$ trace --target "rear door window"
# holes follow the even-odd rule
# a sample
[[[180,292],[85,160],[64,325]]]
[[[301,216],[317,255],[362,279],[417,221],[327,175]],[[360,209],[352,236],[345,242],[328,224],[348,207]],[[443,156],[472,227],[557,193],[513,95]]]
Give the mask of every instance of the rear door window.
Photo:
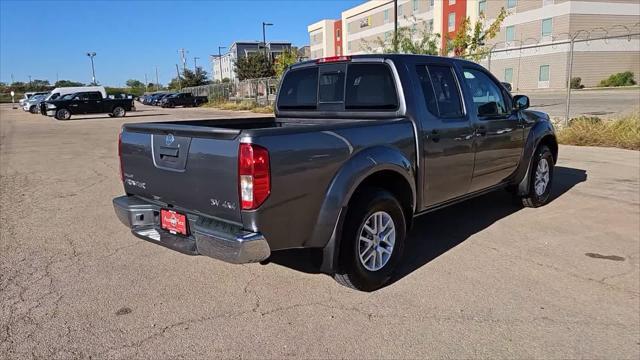
[[[90,92],[92,93],[88,93],[88,99],[91,100],[101,100],[102,98],[101,93],[97,92]]]
[[[420,65],[416,68],[428,110],[433,114],[442,118],[459,118],[463,116],[463,112],[459,87],[455,79],[453,70],[450,66],[442,65]]]
[[[316,67],[298,69],[289,71],[285,77],[278,96],[278,107],[282,109],[316,109],[318,100],[318,68]]]
[[[398,108],[398,98],[393,78],[388,66],[384,64],[349,64],[347,74],[345,108],[347,110],[394,110]]]

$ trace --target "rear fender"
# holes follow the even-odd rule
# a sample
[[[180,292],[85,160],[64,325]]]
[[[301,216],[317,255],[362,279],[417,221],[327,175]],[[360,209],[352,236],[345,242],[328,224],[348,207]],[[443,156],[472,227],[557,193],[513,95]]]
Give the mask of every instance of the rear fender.
[[[323,272],[331,273],[336,269],[338,250],[340,246],[340,234],[343,221],[347,211],[348,204],[353,194],[361,183],[369,176],[381,171],[392,171],[402,176],[410,186],[412,194],[412,209],[415,210],[416,193],[415,184],[415,173],[410,160],[397,149],[384,146],[377,146],[360,151],[343,165],[332,180],[325,194],[325,200],[321,207],[312,236],[306,247],[323,247],[323,260],[321,268]]]

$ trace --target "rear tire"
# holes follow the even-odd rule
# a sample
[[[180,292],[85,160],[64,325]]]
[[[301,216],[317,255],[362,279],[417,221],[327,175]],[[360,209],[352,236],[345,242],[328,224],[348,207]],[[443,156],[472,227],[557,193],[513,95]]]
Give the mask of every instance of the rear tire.
[[[33,105],[29,108],[29,112],[33,114],[36,114],[37,110],[36,111],[36,107],[37,106]]]
[[[528,194],[521,197],[522,203],[525,207],[531,207],[533,208],[542,206],[548,203],[549,201],[553,180],[554,166],[554,160],[553,155],[548,147],[544,145],[538,148],[532,160],[529,179],[528,190]]]
[[[387,284],[395,272],[403,254],[406,231],[406,223],[404,214],[401,206],[397,199],[388,191],[377,188],[369,188],[359,191],[349,205],[342,234],[339,264],[339,270],[334,274],[334,278],[340,285],[363,291],[372,291],[378,289]]]
[[[55,114],[55,118],[59,120],[69,120],[71,116],[70,110],[62,108],[64,109],[58,109]]]
[[[126,114],[126,112],[124,108],[117,106],[119,107],[115,107],[112,112],[113,117],[124,117]]]

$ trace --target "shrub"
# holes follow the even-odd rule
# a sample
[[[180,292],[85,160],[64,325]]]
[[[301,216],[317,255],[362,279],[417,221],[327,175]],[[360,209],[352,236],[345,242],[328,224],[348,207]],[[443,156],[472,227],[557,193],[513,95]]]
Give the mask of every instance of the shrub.
[[[627,71],[611,75],[610,77],[601,81],[599,85],[605,87],[629,86],[636,84],[633,72]]]
[[[581,84],[581,78],[579,77],[573,77],[572,79],[571,77],[570,85],[571,89],[581,89],[585,87],[583,86],[585,85]]]
[[[615,147],[636,150],[640,150],[640,112],[636,112],[631,114],[608,120],[603,120],[596,117],[580,117],[571,120],[568,126],[558,132],[557,136],[560,143],[563,144],[583,146],[592,146]]]

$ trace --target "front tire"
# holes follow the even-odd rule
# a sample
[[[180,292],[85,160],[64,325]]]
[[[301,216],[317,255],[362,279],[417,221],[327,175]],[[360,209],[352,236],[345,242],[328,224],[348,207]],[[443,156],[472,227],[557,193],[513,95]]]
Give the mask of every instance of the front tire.
[[[71,114],[69,110],[67,109],[58,109],[55,114],[55,118],[59,120],[69,120],[71,116]]]
[[[126,114],[126,112],[124,108],[118,106],[114,108],[112,113],[113,117],[124,117]]]
[[[532,166],[530,170],[528,194],[522,197],[522,204],[526,207],[531,207],[533,208],[543,206],[549,202],[550,195],[553,181],[554,165],[554,160],[553,155],[549,148],[543,145],[538,148],[532,160]]]
[[[365,291],[372,291],[380,288],[389,282],[402,258],[406,233],[406,220],[401,206],[397,199],[388,191],[377,188],[368,188],[358,192],[350,204],[345,220],[341,242],[339,269],[334,275],[334,279],[342,285],[355,289]]]

